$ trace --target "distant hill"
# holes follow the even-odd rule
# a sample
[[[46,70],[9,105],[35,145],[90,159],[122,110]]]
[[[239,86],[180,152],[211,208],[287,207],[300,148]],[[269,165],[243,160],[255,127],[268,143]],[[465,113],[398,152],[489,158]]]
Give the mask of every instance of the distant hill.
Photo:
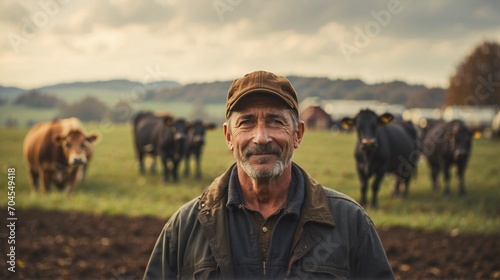
[[[131,91],[134,87],[143,85],[142,83],[128,80],[124,79],[116,79],[114,80],[103,81],[81,82],[63,83],[41,87],[40,89],[47,92],[55,90],[60,91],[68,88],[75,89],[75,88],[86,89],[110,90],[115,91]],[[152,82],[145,85],[146,89],[152,89],[157,90],[166,88],[177,87],[181,85],[177,82],[171,81],[158,81],[156,82]]]
[[[225,103],[226,94],[229,87],[232,81],[227,81],[223,82],[217,81],[218,82],[204,83],[198,83],[188,84],[181,87],[176,88],[164,89],[159,91],[155,93],[153,99],[166,102],[168,101],[191,102],[205,103],[216,104]]]
[[[0,94],[14,94],[21,93],[27,90],[24,89],[15,87],[5,87],[0,85]]]
[[[124,96],[132,94],[135,90],[143,88],[147,89],[147,99],[152,99],[161,102],[183,102],[201,104],[223,104],[229,87],[232,81],[219,81],[204,83],[194,83],[182,85],[174,81],[163,81],[155,82],[144,85],[138,82],[122,79],[115,80],[84,82],[61,83],[38,88],[43,92],[57,97],[69,103],[77,101],[87,96],[93,96],[108,104],[112,104]],[[445,88],[428,88],[423,85],[413,85],[400,81],[396,81],[372,84],[368,84],[358,79],[331,79],[323,77],[288,76],[299,95],[299,102],[308,97],[317,97],[325,99],[375,100],[395,104],[402,104],[409,108],[414,107],[439,107],[444,103]],[[0,87],[0,98],[11,100],[28,90],[11,87]]]
[[[139,82],[122,79],[114,79],[116,80],[101,81],[79,82],[62,83],[44,86],[36,89],[53,96],[70,103],[77,101],[89,96],[95,97],[110,105],[116,103],[122,96],[131,95],[138,92],[147,92],[148,94],[167,88],[178,87],[181,85],[174,81],[159,81],[143,84]],[[17,98],[22,94],[27,93],[29,90],[10,87],[0,87],[0,99],[6,99],[11,102]]]
[[[8,87],[0,86],[0,100],[9,100],[7,101],[13,100],[20,96],[22,93],[26,92],[26,90],[21,88],[13,87]]]
[[[344,80],[340,79],[332,80],[327,78],[290,76],[289,79],[298,93],[299,97],[299,102],[308,97],[317,97],[325,99],[375,100],[395,104],[400,104],[410,107],[440,107],[444,101],[445,89],[439,88],[428,88],[423,85],[411,85],[401,81],[397,81],[373,84],[367,84],[361,80],[357,79]],[[153,95],[153,99],[166,102],[171,101],[198,102],[202,104],[211,104],[224,103],[231,81],[219,82],[189,84],[175,88],[168,88],[158,91]]]

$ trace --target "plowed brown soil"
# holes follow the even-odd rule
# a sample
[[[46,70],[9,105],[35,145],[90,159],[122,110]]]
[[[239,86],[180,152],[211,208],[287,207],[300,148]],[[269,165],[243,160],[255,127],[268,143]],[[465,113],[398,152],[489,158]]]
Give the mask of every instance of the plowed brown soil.
[[[140,279],[143,273],[153,246],[165,220],[145,217],[137,218],[118,216],[96,215],[50,211],[25,210],[17,212],[16,231],[16,273],[7,270],[8,265],[5,260],[8,252],[7,231],[5,227],[0,230],[1,261],[0,266],[0,279]],[[394,271],[397,279],[500,279],[500,235],[455,234],[400,228],[383,228],[379,233]],[[6,222],[6,217],[2,214],[1,220]],[[0,209],[5,214],[6,209]]]

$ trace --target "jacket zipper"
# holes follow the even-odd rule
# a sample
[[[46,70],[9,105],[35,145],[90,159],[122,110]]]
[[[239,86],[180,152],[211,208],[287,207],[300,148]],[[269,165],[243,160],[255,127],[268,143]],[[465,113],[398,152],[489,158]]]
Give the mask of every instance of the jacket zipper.
[[[263,275],[265,278],[266,272],[266,263],[264,260],[263,265]]]

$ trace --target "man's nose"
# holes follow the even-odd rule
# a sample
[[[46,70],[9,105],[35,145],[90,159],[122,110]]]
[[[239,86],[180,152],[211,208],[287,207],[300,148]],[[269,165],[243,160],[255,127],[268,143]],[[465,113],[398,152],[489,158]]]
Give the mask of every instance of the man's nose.
[[[256,127],[255,129],[256,129],[254,138],[254,142],[257,144],[265,144],[271,141],[268,133],[268,130],[264,122],[259,122]]]

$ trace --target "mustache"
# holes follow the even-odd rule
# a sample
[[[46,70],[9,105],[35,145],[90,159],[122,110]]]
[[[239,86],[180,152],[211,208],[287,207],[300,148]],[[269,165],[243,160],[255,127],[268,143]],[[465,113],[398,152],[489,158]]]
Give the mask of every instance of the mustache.
[[[267,144],[263,145],[258,145],[250,147],[247,148],[244,152],[245,157],[248,157],[253,155],[264,154],[272,154],[281,155],[282,151],[280,147],[272,144]]]

